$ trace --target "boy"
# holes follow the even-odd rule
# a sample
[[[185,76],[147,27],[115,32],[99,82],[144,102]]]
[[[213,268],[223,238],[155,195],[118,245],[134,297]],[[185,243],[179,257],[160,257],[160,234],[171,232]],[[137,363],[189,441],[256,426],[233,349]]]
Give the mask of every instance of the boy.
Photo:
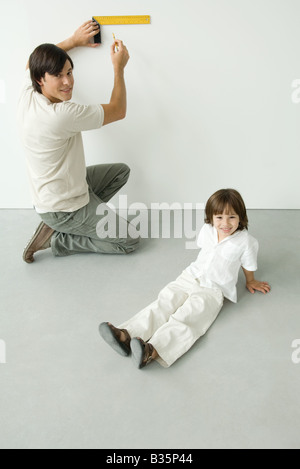
[[[199,235],[198,244],[201,249],[197,260],[188,267],[175,282],[171,283],[161,291],[156,301],[116,329],[111,323],[101,323],[100,328],[100,333],[104,340],[115,350],[123,356],[128,356],[131,351],[137,368],[142,368],[156,359],[163,367],[169,367],[180,357],[191,348],[198,339],[203,336],[216,319],[223,305],[225,297],[233,302],[237,302],[237,293],[236,286],[241,265],[246,278],[246,285],[251,294],[257,290],[265,294],[271,290],[268,283],[255,280],[254,273],[257,269],[258,242],[248,232],[248,219],[244,202],[240,194],[235,189],[224,189],[213,194],[207,202],[205,211],[206,215],[205,224]]]

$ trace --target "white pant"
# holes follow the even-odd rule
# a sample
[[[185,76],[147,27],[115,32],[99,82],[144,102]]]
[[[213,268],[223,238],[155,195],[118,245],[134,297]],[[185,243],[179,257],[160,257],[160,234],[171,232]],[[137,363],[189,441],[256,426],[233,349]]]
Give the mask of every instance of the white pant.
[[[176,280],[165,287],[160,293],[157,300],[143,310],[128,321],[117,327],[127,330],[132,338],[137,337],[142,338],[145,342],[150,341],[157,351],[160,357],[157,361],[164,367],[169,367],[179,358],[190,349],[195,342],[202,336],[203,336],[216,319],[223,305],[224,297],[222,291],[217,288],[209,288],[201,287],[201,279],[195,279],[185,271]]]

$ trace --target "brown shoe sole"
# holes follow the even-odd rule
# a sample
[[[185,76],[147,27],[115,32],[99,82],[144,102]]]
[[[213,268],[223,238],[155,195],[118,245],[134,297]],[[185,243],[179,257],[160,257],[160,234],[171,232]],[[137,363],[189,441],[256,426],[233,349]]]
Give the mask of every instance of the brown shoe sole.
[[[24,250],[23,255],[23,259],[26,263],[30,264],[34,262],[33,254],[38,251],[32,251],[31,257],[28,256],[29,251],[33,244],[36,240],[40,234],[45,224],[44,222],[41,222],[36,231]],[[46,239],[43,241],[45,242],[48,240]]]

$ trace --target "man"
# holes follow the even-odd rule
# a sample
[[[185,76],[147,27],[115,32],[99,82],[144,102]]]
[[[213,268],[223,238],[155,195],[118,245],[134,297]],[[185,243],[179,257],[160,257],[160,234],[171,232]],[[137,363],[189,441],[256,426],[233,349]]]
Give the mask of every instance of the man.
[[[128,52],[122,41],[118,40],[111,46],[111,57],[114,70],[114,87],[109,104],[84,106],[70,102],[74,85],[73,62],[67,52],[76,47],[98,47],[90,41],[99,33],[99,25],[91,20],[81,26],[70,38],[57,45],[43,44],[34,50],[27,65],[26,79],[21,94],[18,109],[18,115],[25,151],[32,196],[35,209],[41,218],[42,222],[24,251],[23,258],[26,263],[33,263],[35,252],[50,248],[55,256],[63,256],[86,252],[127,254],[138,248],[139,238],[133,226],[128,234],[129,223],[113,214],[122,233],[121,239],[117,235],[106,237],[105,223],[106,217],[100,217],[97,213],[101,204],[101,214],[113,212],[105,205],[127,182],[131,170],[124,164],[106,164],[86,168],[81,132],[98,128],[125,118],[127,106],[124,71],[129,59]]]

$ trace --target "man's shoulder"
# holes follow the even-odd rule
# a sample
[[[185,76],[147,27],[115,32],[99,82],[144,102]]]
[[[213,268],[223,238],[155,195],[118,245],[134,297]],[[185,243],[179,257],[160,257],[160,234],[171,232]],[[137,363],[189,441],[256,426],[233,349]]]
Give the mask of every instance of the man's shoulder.
[[[27,99],[29,98],[27,97],[33,93],[34,93],[34,89],[32,83],[29,69],[27,69],[24,76],[22,83],[20,87],[19,94],[19,106]]]
[[[96,129],[101,128],[103,124],[104,118],[104,111],[101,105],[84,105],[75,103],[72,101],[68,101],[62,103],[54,104],[54,111],[59,121],[63,123],[68,128],[73,132],[78,132]]]
[[[53,108],[56,114],[60,116],[68,118],[75,119],[82,117],[91,109],[96,106],[79,104],[72,101],[64,101],[66,102],[57,103],[53,104]]]
[[[25,72],[23,82],[23,88],[32,90],[33,92],[33,85],[32,83],[30,70],[28,67]]]

